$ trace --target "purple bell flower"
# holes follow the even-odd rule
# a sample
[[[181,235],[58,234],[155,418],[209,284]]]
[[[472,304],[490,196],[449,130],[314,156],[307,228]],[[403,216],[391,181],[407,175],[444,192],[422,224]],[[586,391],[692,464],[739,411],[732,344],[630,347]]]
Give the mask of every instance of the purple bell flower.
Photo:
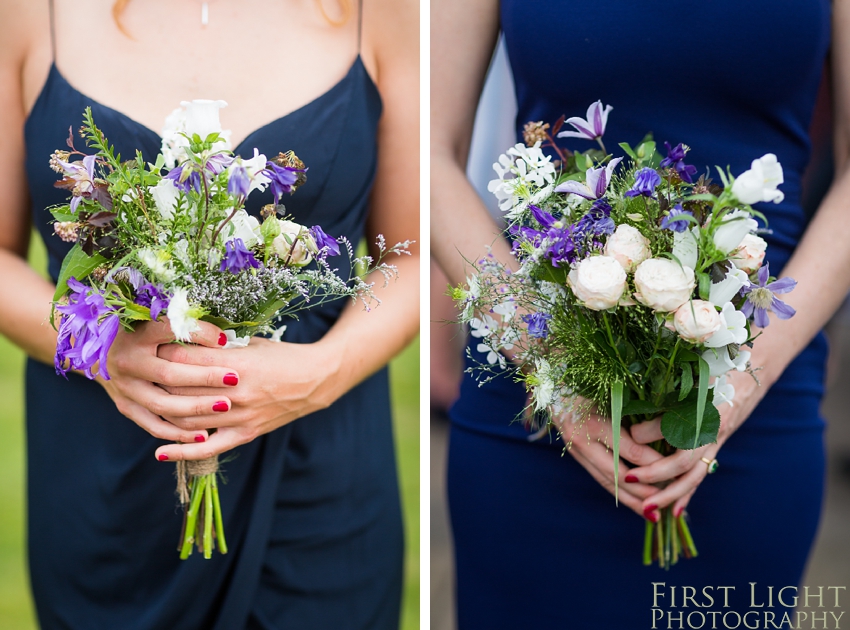
[[[632,197],[642,195],[648,197],[655,198],[654,190],[660,184],[662,180],[659,174],[653,168],[645,167],[635,172],[635,183],[629,191],[625,192],[625,196]]]
[[[316,225],[310,228],[310,232],[320,251],[321,249],[326,248],[327,254],[331,256],[336,256],[340,254],[340,250],[338,242],[333,238],[327,235],[320,226]]]
[[[105,304],[104,296],[90,289],[72,277],[68,279],[68,285],[71,290],[68,303],[55,307],[63,316],[60,324],[54,363],[57,374],[66,376],[68,370],[82,370],[89,379],[95,378],[92,368],[95,364],[99,365],[98,372],[106,380],[110,379],[107,368],[107,355],[117,334],[120,323],[119,315],[110,307]]]
[[[279,202],[283,194],[291,192],[298,178],[298,173],[304,172],[304,169],[298,169],[290,167],[284,167],[270,161],[262,172],[271,180],[270,185],[276,204]]]
[[[768,311],[774,312],[779,319],[785,320],[794,316],[796,312],[794,308],[781,301],[776,295],[790,292],[796,287],[796,281],[788,277],[778,279],[768,284],[769,275],[769,264],[766,264],[757,271],[758,284],[752,284],[742,289],[741,294],[748,296],[741,310],[747,318],[753,317],[754,324],[762,329],[769,325]]]
[[[176,167],[167,173],[165,178],[171,180],[175,187],[187,194],[193,190],[199,194],[201,191],[201,184],[200,175],[195,169],[186,169],[185,164]]]
[[[528,334],[532,337],[542,339],[546,339],[548,336],[548,321],[553,318],[550,314],[543,312],[535,312],[537,313],[526,314],[521,316],[522,321],[526,323],[528,327]]]
[[[548,229],[552,227],[556,221],[553,215],[532,204],[528,206],[534,218],[544,229]]]
[[[670,209],[668,214],[663,218],[660,227],[663,229],[667,229],[679,233],[683,232],[687,229],[690,222],[686,219],[680,218],[684,215],[693,217],[693,213],[689,211],[685,211],[681,205],[682,204],[677,204]]]
[[[260,268],[260,263],[256,259],[251,251],[246,248],[241,238],[234,238],[226,242],[225,246],[226,250],[225,257],[221,262],[220,269],[221,272],[228,271],[235,275],[249,267]]]
[[[227,192],[232,195],[243,197],[247,196],[250,189],[251,181],[247,170],[242,164],[238,164],[231,169],[227,187]]]
[[[693,165],[688,165],[684,164],[684,160],[687,150],[681,142],[676,147],[672,147],[666,140],[665,143],[668,153],[667,157],[662,160],[660,164],[661,168],[670,168],[674,169],[682,180],[689,183],[693,183],[692,177],[696,174],[697,170]]]
[[[135,301],[136,304],[150,308],[152,320],[156,321],[160,313],[168,308],[170,297],[163,289],[160,285],[155,285],[151,283],[145,283],[137,288],[137,295]]]
[[[570,137],[594,140],[601,138],[604,134],[607,123],[608,116],[613,107],[609,105],[603,107],[601,100],[589,105],[585,119],[578,117],[571,117],[564,122],[574,127],[575,131],[563,131],[558,134],[558,137]]]

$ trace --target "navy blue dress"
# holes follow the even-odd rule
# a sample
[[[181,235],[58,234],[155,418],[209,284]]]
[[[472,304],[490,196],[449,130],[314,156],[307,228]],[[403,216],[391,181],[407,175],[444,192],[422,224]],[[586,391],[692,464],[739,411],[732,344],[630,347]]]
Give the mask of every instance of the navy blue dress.
[[[160,630],[164,628],[234,630],[354,628],[364,630],[397,628],[401,595],[403,536],[392,437],[387,371],[382,369],[325,410],[312,414],[236,449],[223,468],[227,482],[220,490],[230,553],[205,560],[197,553],[181,563],[176,550],[183,515],[177,507],[172,465],[156,462],[152,453],[162,443],[120,414],[101,386],[71,373],[67,382],[50,367],[30,360],[27,366],[29,553],[33,590],[39,621],[43,630]],[[255,147],[268,156],[291,149],[310,167],[308,182],[284,203],[295,220],[357,243],[363,235],[369,196],[376,168],[376,130],[382,107],[379,93],[358,56],[344,79],[316,100],[252,133],[234,151],[251,158]],[[50,153],[63,146],[69,127],[79,128],[84,107],[92,106],[95,121],[122,155],[132,155],[137,147],[151,163],[161,147],[157,133],[78,92],[54,65],[25,126],[26,166],[32,200],[33,222],[47,244],[50,272],[55,280],[69,245],[53,235],[46,206],[63,202],[66,193],[52,186],[58,176],[47,167]],[[308,312],[288,327],[284,340],[306,344],[320,339],[335,322],[345,302],[338,301]],[[270,191],[250,197],[249,210],[253,212],[272,200]]]
[[[688,509],[699,558],[681,561],[668,572],[642,566],[643,520],[625,507],[616,508],[613,498],[556,441],[529,442],[523,426],[513,421],[525,404],[525,391],[506,376],[481,387],[467,375],[451,415],[448,491],[457,562],[457,598],[460,629],[625,629],[652,628],[653,582],[666,582],[657,627],[668,627],[667,612],[685,615],[697,609],[691,606],[671,608],[670,586],[731,586],[728,609],[722,609],[722,593],[715,590],[715,606],[701,610],[749,612],[749,583],[754,581],[759,604],[767,588],[799,585],[821,512],[824,476],[823,422],[819,414],[827,348],[821,334],[792,363],[751,416],[719,451],[720,470],[701,484]],[[779,275],[807,225],[800,203],[801,176],[809,158],[808,129],[830,37],[830,4],[825,0],[681,1],[675,2],[604,0],[580,3],[555,0],[501,0],[501,20],[518,97],[517,138],[526,121],[554,122],[561,114],[583,116],[588,105],[598,99],[613,106],[605,137],[609,151],[624,140],[634,146],[651,130],[658,142],[684,143],[692,148],[687,161],[703,172],[717,164],[739,174],[764,153],[775,152],[785,171],[784,202],[759,206],[772,227],[767,255],[772,272]],[[571,140],[573,149],[591,149],[591,141]],[[777,625],[785,608],[773,608]]]

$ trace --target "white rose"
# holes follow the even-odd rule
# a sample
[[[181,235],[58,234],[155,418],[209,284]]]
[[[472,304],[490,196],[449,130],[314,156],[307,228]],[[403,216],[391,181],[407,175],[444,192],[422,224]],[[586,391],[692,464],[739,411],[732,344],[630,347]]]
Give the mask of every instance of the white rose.
[[[714,243],[718,250],[724,253],[730,253],[737,249],[746,235],[758,228],[757,222],[750,217],[749,213],[742,210],[735,210],[726,215],[723,220],[717,228],[713,236]]]
[[[622,223],[608,239],[604,253],[618,261],[625,271],[630,272],[639,264],[650,257],[649,241],[635,228]]]
[[[240,238],[243,242],[246,248],[250,248],[258,243],[260,238],[260,223],[256,218],[250,215],[244,210],[239,210],[225,226],[223,230],[225,234],[223,240],[226,242],[233,238]]]
[[[756,271],[762,264],[767,246],[766,241],[757,235],[751,234],[746,234],[736,250],[730,255],[730,261],[739,269],[749,272]]]
[[[780,203],[784,198],[784,193],[776,189],[784,181],[783,170],[775,155],[770,153],[752,162],[750,170],[746,171],[736,178],[732,186],[732,192],[738,200],[749,205],[760,202],[769,202]]]
[[[149,187],[148,189],[152,196],[156,207],[162,217],[167,221],[171,221],[174,217],[174,212],[180,193],[179,189],[176,188],[171,180],[163,178],[156,186]]]
[[[312,260],[311,251],[316,251],[317,247],[307,228],[291,221],[287,221],[278,219],[281,232],[272,242],[272,246],[275,252],[283,261],[295,266],[302,266],[307,264]]]
[[[626,286],[626,273],[618,261],[608,256],[594,256],[581,261],[568,275],[568,283],[576,297],[589,309],[599,311],[609,309],[618,305]]]
[[[721,320],[715,306],[709,302],[701,300],[692,300],[679,307],[674,315],[674,325],[681,338],[694,343],[702,343],[719,329],[721,325]]]
[[[634,275],[636,291],[635,296],[638,301],[656,311],[663,312],[673,312],[690,299],[695,285],[695,278],[693,269],[680,265],[676,262],[668,259],[654,258],[642,262],[637,268]]]

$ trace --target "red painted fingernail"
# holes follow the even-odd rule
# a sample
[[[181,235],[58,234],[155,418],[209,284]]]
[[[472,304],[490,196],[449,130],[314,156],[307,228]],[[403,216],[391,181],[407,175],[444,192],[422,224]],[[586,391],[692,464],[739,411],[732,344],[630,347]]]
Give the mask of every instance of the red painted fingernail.
[[[218,412],[225,412],[229,410],[229,406],[227,402],[223,401],[219,401],[213,405],[213,411]]]
[[[200,443],[205,442],[206,440],[205,436],[201,435],[197,435],[194,437],[194,441]]]
[[[158,456],[158,460],[161,461],[167,461],[169,458],[167,454],[163,453]]]
[[[653,511],[657,509],[657,505],[653,504],[648,505],[650,506],[645,507],[643,512],[646,519],[651,521],[654,523],[658,523],[659,516]]]
[[[218,343],[221,347],[222,346],[226,345],[227,341],[227,337],[224,333],[220,333],[219,340],[218,338]]]
[[[237,375],[233,373],[227,373],[223,378],[223,384],[230,386],[236,386],[239,380]]]
[[[634,483],[638,482],[638,478],[635,475],[631,474],[627,474],[624,479],[626,483]]]
[[[684,507],[679,507],[674,510],[674,516],[677,518],[679,518],[682,514],[684,510]]]

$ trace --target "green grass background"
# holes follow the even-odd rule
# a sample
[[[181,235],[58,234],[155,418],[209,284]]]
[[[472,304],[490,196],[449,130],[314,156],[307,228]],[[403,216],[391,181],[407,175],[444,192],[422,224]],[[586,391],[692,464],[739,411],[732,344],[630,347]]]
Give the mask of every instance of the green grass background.
[[[29,589],[24,547],[25,519],[25,444],[23,386],[24,354],[0,335],[0,630],[31,630],[37,628]],[[419,628],[419,346],[418,340],[391,363],[392,392],[398,465],[404,512],[406,540],[406,576],[401,629],[412,630]],[[45,254],[40,239],[34,236],[30,256],[33,266],[43,271],[45,267]]]

